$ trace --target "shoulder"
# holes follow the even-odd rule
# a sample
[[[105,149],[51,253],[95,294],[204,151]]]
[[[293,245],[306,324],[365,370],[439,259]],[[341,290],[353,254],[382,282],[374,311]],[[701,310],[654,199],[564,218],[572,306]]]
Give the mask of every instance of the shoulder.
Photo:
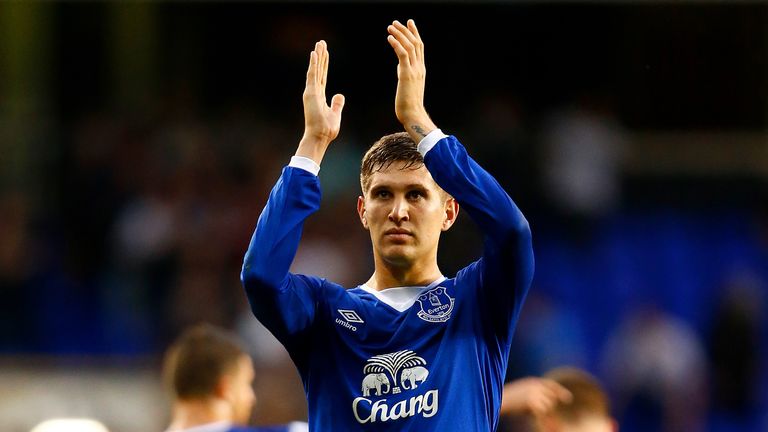
[[[312,292],[312,296],[320,303],[332,305],[342,302],[346,302],[349,298],[359,298],[364,291],[357,288],[348,289],[341,285],[330,280],[313,275],[295,274],[291,274],[295,284],[305,285]]]
[[[361,286],[356,286],[358,287],[350,288],[345,290],[347,294],[353,297],[363,298],[368,297],[374,297],[374,295],[367,291]]]
[[[454,283],[457,285],[465,285],[469,284],[476,285],[482,283],[481,276],[484,263],[483,258],[480,258],[458,271],[454,279]]]
[[[333,293],[341,293],[347,291],[344,287],[336,283],[325,278],[313,275],[290,273],[295,282],[300,282],[313,289],[323,291],[324,294]]]

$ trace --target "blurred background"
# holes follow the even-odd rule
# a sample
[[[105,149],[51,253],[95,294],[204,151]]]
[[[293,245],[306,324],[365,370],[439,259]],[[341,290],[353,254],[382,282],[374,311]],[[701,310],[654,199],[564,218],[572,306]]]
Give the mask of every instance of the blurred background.
[[[436,124],[458,137],[511,194],[531,222],[537,265],[535,279],[516,331],[507,379],[538,374],[564,364],[582,367],[597,375],[609,390],[622,431],[768,431],[768,291],[768,3],[747,1],[463,2],[23,2],[0,2],[0,429],[22,432],[51,417],[88,417],[100,420],[114,432],[164,430],[170,415],[159,375],[161,353],[184,326],[204,320],[234,330],[247,341],[258,366],[256,424],[285,422],[307,416],[299,378],[285,352],[252,316],[238,279],[242,258],[268,192],[295,149],[303,128],[301,99],[309,53],[315,40],[326,39],[330,49],[329,93],[343,92],[348,98],[340,135],[322,163],[323,208],[308,221],[293,271],[318,274],[354,287],[373,272],[369,240],[355,213],[360,158],[370,144],[384,134],[400,130],[393,111],[396,59],[386,41],[386,26],[394,19],[415,18],[425,41],[428,72],[426,103]],[[482,238],[465,213],[443,239],[439,259],[443,273],[452,275],[479,255]],[[525,425],[510,418],[501,430],[522,431]]]

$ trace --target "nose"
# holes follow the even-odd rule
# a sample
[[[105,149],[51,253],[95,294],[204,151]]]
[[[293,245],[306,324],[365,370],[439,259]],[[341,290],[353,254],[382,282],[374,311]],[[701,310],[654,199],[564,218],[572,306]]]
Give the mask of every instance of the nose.
[[[388,216],[389,220],[398,224],[409,220],[408,210],[408,206],[407,202],[403,199],[395,199],[391,210]]]

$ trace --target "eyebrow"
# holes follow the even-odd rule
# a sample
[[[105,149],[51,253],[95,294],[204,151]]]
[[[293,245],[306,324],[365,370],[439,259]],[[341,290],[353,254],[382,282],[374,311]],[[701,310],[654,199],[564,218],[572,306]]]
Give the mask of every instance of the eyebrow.
[[[411,190],[413,189],[428,190],[428,187],[422,184],[414,183],[416,184],[408,184],[403,186],[402,188]],[[369,190],[376,190],[384,188],[391,189],[394,187],[390,184],[386,183],[384,184],[372,185]]]
[[[417,191],[426,196],[431,195],[430,190],[426,187],[422,185],[418,184],[412,184],[406,185],[401,189],[400,187],[394,188],[387,184],[383,184],[381,185],[377,185],[370,188],[368,194],[374,195],[382,191],[386,191],[391,192],[394,190],[402,190],[406,192],[404,193],[409,193],[413,191]]]

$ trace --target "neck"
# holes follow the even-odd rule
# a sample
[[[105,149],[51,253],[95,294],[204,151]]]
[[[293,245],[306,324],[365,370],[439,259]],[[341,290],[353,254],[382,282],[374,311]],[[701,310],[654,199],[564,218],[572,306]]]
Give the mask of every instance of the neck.
[[[212,399],[214,400],[178,400],[174,402],[173,409],[173,418],[168,430],[181,430],[211,423],[226,421],[232,422],[232,409],[223,401]]]
[[[380,291],[389,288],[395,287],[428,285],[442,276],[436,261],[436,256],[425,264],[411,263],[407,265],[399,265],[385,261],[378,256],[374,256],[375,272],[366,283],[367,286]]]

